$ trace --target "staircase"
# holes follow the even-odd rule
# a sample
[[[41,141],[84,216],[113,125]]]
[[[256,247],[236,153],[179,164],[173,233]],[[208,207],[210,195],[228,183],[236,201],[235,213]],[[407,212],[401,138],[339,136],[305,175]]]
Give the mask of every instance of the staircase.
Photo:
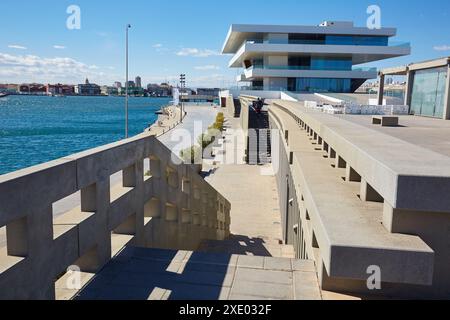
[[[241,113],[241,103],[240,99],[234,99],[234,103],[235,109],[234,116],[235,118],[239,118]]]
[[[248,147],[248,152],[247,161],[249,165],[262,165],[271,163],[271,133],[269,128],[268,113],[267,111],[263,111],[261,114],[257,114],[253,109],[249,109],[249,124]]]

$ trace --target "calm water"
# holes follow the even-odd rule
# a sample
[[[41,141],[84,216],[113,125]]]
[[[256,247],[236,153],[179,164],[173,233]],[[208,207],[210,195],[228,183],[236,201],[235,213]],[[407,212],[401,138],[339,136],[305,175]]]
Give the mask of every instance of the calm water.
[[[10,97],[0,99],[0,175],[20,169],[52,160],[98,146],[110,143],[124,138],[124,98],[114,97],[68,97],[64,98],[44,97],[8,96]],[[130,135],[137,135],[157,119],[155,112],[169,103],[170,98],[130,98],[129,125]]]

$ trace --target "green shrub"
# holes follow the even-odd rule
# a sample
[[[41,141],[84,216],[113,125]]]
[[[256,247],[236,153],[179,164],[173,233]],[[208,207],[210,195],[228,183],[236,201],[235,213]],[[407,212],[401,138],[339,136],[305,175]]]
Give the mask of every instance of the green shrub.
[[[205,149],[214,142],[216,138],[214,135],[210,134],[211,130],[207,130],[209,131],[205,134],[200,135],[197,140],[197,143],[201,146],[203,150]]]
[[[180,151],[180,156],[182,160],[186,163],[191,164],[201,163],[203,158],[202,155],[202,148],[196,145],[189,148]]]

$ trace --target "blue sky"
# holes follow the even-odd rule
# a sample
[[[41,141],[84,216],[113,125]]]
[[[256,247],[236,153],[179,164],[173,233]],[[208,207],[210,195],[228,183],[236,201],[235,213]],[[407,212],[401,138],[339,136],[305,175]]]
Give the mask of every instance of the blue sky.
[[[283,24],[315,25],[324,20],[353,20],[357,26],[365,26],[367,18],[366,9],[371,4],[380,5],[382,12],[382,26],[387,27],[398,27],[398,36],[394,40],[411,42],[413,51],[411,56],[382,61],[373,65],[379,67],[392,66],[450,55],[450,0],[409,1],[321,0],[308,1],[300,0],[230,0],[226,1],[202,0],[181,1],[141,0],[126,1],[100,0],[25,0],[20,2],[16,0],[1,0],[0,37],[0,83],[11,82],[54,82],[77,83],[87,77],[100,84],[111,84],[115,80],[124,81],[124,31],[126,23],[133,24],[130,33],[130,76],[141,75],[144,84],[168,80],[174,85],[180,73],[187,73],[189,86],[228,86],[233,84],[237,71],[226,68],[230,57],[219,55],[230,24],[236,23]],[[81,30],[70,30],[66,29],[67,7],[73,4],[81,7]]]

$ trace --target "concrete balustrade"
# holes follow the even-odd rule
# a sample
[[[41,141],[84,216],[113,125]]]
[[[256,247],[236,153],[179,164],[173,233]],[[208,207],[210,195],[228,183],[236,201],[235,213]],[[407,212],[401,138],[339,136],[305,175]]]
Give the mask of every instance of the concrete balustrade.
[[[447,157],[431,152],[424,153],[424,149],[333,116],[307,110],[298,103],[277,101],[268,109],[271,128],[284,133],[288,130],[289,142],[282,138],[279,144],[279,169],[277,175],[280,203],[287,242],[295,246],[298,258],[315,259],[321,286],[324,290],[405,297],[425,298],[447,297],[450,292],[450,279],[447,271],[450,255],[443,237],[447,232],[450,224],[450,206],[444,194],[450,181],[450,161]],[[369,276],[367,272],[369,266],[381,267],[382,290],[370,291],[366,282]]]
[[[189,165],[172,163],[170,151],[152,135],[144,134],[139,136],[12,173],[0,177],[0,228],[7,226],[7,247],[0,250],[0,299],[55,299],[55,282],[65,274],[69,266],[76,265],[84,272],[96,272],[127,244],[150,248],[196,250],[202,240],[222,240],[229,236],[230,216],[230,203],[198,175],[197,167]],[[79,192],[80,196],[80,206],[58,216],[53,214],[53,205],[58,201]],[[118,185],[111,185],[110,176],[117,172],[122,172],[122,182]],[[144,172],[144,160],[151,165],[149,172]]]

